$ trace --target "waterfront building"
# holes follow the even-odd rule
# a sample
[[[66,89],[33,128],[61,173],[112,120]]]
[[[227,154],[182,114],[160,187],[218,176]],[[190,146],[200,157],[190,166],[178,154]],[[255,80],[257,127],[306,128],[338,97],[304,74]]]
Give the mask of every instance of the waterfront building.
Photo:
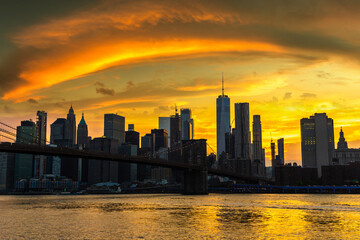
[[[138,164],[130,163],[125,163],[119,162],[119,178],[118,182],[120,183],[127,182],[132,182],[137,180],[137,178]],[[127,156],[137,156],[138,147],[136,145],[132,145],[126,143],[119,146],[119,154]]]
[[[334,157],[332,160],[332,165],[345,165],[349,164],[353,162],[360,162],[360,149],[358,148],[348,148],[347,142],[346,142],[342,128],[341,128],[339,140],[337,145],[337,149],[335,149],[334,153]]]
[[[14,187],[14,182],[15,162],[15,154],[13,153],[0,152],[0,192],[4,192],[12,190]]]
[[[101,182],[108,182],[110,181],[115,182],[119,182],[119,163],[117,162],[105,160],[105,161],[90,159],[88,162],[88,177],[87,181],[90,185]],[[100,151],[106,153],[117,154],[119,150],[119,145],[117,139],[101,137],[102,138],[95,138],[89,142],[89,150]]]
[[[230,132],[231,128],[230,115],[230,98],[226,95],[224,93],[224,80],[222,76],[222,94],[217,97],[216,102],[216,114],[217,120],[216,124],[217,132],[217,157],[219,160],[219,157],[222,153],[226,151],[226,134]]]
[[[30,178],[34,176],[34,155],[30,154],[16,154],[15,157],[15,166],[14,180],[17,180],[26,178]],[[27,121],[21,121],[21,126],[17,126],[16,139],[16,143],[29,144],[36,144],[37,138],[37,130],[36,125],[33,121],[29,120],[25,120]]]
[[[118,144],[121,144],[125,142],[125,117],[115,114],[105,114],[104,117],[104,136],[106,136],[106,138],[115,139],[118,141]]]
[[[302,163],[303,167],[317,168],[318,172],[318,176],[321,177],[321,166],[325,166],[330,165],[334,152],[334,140],[333,119],[327,117],[325,113],[315,113],[314,116],[310,116],[310,118],[304,118],[300,120],[301,128],[301,139],[302,159]]]
[[[42,145],[46,145],[46,141],[47,123],[47,113],[44,111],[37,111],[37,119],[36,123],[37,131],[37,144]],[[34,158],[34,175],[38,177],[43,175],[46,171],[46,166],[47,162],[46,160],[46,156],[40,155],[41,156],[37,155]]]

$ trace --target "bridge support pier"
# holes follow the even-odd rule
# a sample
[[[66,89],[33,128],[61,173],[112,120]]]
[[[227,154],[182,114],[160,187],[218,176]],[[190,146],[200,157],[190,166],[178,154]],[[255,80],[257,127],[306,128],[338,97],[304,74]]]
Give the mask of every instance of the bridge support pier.
[[[183,194],[186,195],[199,195],[208,194],[208,190],[207,171],[206,169],[198,171],[192,170],[185,170],[184,172],[183,187]]]

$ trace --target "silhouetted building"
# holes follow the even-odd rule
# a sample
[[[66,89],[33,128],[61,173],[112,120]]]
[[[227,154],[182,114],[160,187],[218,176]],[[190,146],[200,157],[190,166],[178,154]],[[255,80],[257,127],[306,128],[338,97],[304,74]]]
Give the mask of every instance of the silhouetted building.
[[[88,131],[88,127],[86,123],[84,118],[84,114],[82,114],[82,119],[80,121],[78,125],[77,136],[77,142],[78,146],[82,146],[83,149],[88,145],[89,141]]]
[[[118,162],[110,161],[106,160],[100,161],[102,160],[94,160],[92,159],[88,161],[88,177],[87,181],[90,185],[101,182],[108,182],[110,181],[114,182],[118,182],[119,178],[119,166]],[[117,154],[119,145],[117,139],[107,138],[95,138],[89,142],[89,149],[106,153]]]
[[[292,186],[301,185],[314,185],[319,184],[319,182],[317,176],[317,169],[315,168],[303,168],[300,166],[298,166],[294,163],[293,167],[290,163],[283,166],[279,166],[275,168],[275,184],[278,185],[288,185]]]
[[[337,149],[348,149],[348,145],[346,140],[345,139],[344,134],[342,130],[342,128],[341,128],[339,140],[337,145]]]
[[[168,145],[169,147],[171,146],[170,139],[171,141],[171,137],[170,132],[171,134],[170,127],[170,117],[159,117],[158,120],[159,120],[158,129],[163,129],[167,131],[168,133]]]
[[[360,180],[360,162],[350,162],[349,164],[343,165],[322,166],[322,183],[325,185],[358,185]]]
[[[65,139],[68,139],[69,141],[69,146],[72,147],[76,144],[76,119],[73,108],[71,106],[67,115],[66,123],[65,128]]]
[[[327,117],[325,113],[315,113],[315,115],[309,118],[305,118],[301,119],[301,135],[302,159],[302,163],[303,167],[318,168],[318,176],[321,177],[321,166],[330,165],[334,152],[334,139],[333,120]]]
[[[249,103],[235,103],[235,156],[236,158],[245,159],[251,159],[251,137],[249,127]]]
[[[182,131],[182,140],[189,140],[193,139],[194,133],[194,122],[192,118],[191,117],[191,109],[185,108],[186,109],[181,109],[181,113]]]
[[[118,142],[118,144],[121,144],[125,142],[125,117],[115,114],[105,114],[104,117],[104,134],[107,138],[116,139]]]
[[[64,146],[68,146],[68,139],[65,139],[66,120],[67,119],[62,118],[58,118],[55,122],[50,125],[51,130],[50,139],[51,144],[54,144]]]
[[[119,183],[130,182],[132,182],[137,180],[137,173],[138,169],[137,168],[137,164],[131,163],[125,163],[119,162]],[[127,156],[137,156],[138,147],[135,145],[125,144],[123,144],[119,146],[119,154]]]
[[[168,148],[168,134],[166,130],[162,129],[152,129],[150,133],[155,135],[155,151],[157,151],[161,148]]]
[[[230,132],[227,132],[225,135],[225,141],[226,139],[225,146],[225,152],[227,155],[227,159],[234,159],[235,157],[235,138],[234,129],[231,129],[234,131]],[[218,161],[220,158],[219,156]]]
[[[149,133],[141,137],[141,149],[139,149],[139,155],[141,155],[154,156],[155,150],[155,134]],[[138,164],[138,179],[142,181],[145,179],[147,179],[151,178],[151,171],[152,167],[149,165]]]
[[[0,152],[0,192],[5,191],[9,191],[13,189],[14,187],[14,183],[15,163],[15,155],[14,153],[10,153]]]
[[[178,147],[181,143],[181,135],[182,131],[181,126],[181,118],[179,114],[177,112],[177,107],[176,110],[175,115],[172,115],[170,118],[170,137],[171,135],[170,146],[171,148]]]
[[[47,121],[47,113],[44,111],[37,111],[37,119],[36,123],[37,129],[37,143],[40,145],[46,145],[46,139]]]
[[[229,133],[231,129],[230,114],[230,99],[228,96],[224,94],[224,80],[222,76],[222,95],[219,95],[216,101],[216,106],[217,126],[216,124],[217,130],[217,158],[224,152],[226,151],[226,133]]]
[[[281,138],[277,140],[278,146],[278,157],[279,161],[277,161],[277,165],[279,166],[284,165],[284,138]]]
[[[346,141],[343,132],[341,128],[340,134],[339,141],[337,145],[338,147],[334,152],[334,157],[332,160],[331,165],[346,165],[352,162],[356,162],[359,161],[360,163],[360,149],[358,148],[348,148],[347,142]]]
[[[272,174],[273,179],[275,176],[275,169],[277,165],[276,158],[276,154],[275,147],[276,149],[275,142],[273,142],[272,138],[271,140],[271,158]]]
[[[28,154],[16,154],[15,157],[15,167],[14,180],[24,179],[26,178],[30,178],[34,176],[34,155]],[[27,121],[21,121],[21,126],[17,127],[16,139],[16,143],[29,144],[36,144],[37,140],[37,130],[36,125],[33,121],[29,120]]]
[[[37,119],[36,123],[37,131],[37,144],[42,145],[46,145],[46,141],[47,123],[47,113],[44,111],[37,111]],[[45,171],[47,162],[46,160],[46,156],[40,155],[41,156],[38,155],[34,157],[35,176],[39,177],[43,175]]]
[[[260,115],[253,115],[253,138],[252,151],[253,167],[252,165],[253,170],[253,174],[257,176],[265,176],[265,155],[263,154],[262,141],[262,129],[261,124]]]
[[[137,146],[137,149],[139,149],[140,133],[134,130],[134,124],[129,124],[128,127],[128,131],[125,132],[125,143],[128,144]]]

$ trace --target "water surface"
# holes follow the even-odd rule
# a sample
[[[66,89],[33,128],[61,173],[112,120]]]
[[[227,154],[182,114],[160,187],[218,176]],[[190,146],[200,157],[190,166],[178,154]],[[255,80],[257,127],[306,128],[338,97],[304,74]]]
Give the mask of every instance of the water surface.
[[[61,196],[0,196],[0,239],[175,239],[197,239],[201,238],[214,239],[267,239],[275,238],[298,239],[353,239],[360,238],[360,195],[278,194],[211,194],[207,196],[157,195],[95,195]]]

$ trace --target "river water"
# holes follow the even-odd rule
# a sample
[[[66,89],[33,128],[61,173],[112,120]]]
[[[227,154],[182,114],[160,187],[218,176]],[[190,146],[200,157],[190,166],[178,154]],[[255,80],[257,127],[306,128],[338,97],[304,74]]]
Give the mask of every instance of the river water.
[[[160,195],[98,195],[56,196],[0,196],[0,239],[202,239],[274,239],[278,238],[293,239],[353,239],[360,238],[360,195],[280,194],[212,194],[204,196]]]

